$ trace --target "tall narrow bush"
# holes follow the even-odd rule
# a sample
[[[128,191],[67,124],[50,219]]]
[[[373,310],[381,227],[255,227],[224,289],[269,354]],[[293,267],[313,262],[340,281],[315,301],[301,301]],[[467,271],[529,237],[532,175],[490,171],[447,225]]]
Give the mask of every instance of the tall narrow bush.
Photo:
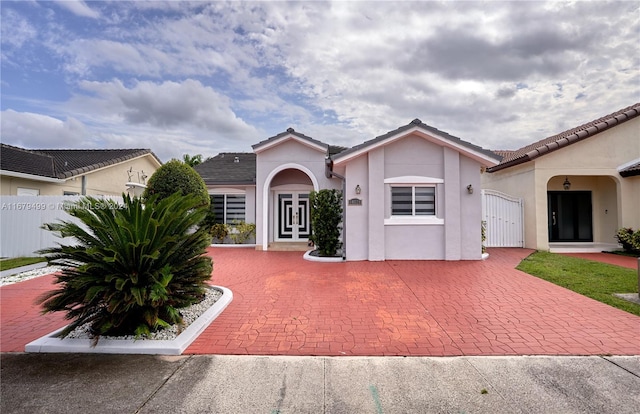
[[[319,191],[313,191],[310,193],[312,233],[310,239],[315,245],[319,252],[320,256],[336,256],[337,251],[341,246],[340,237],[343,207],[342,206],[342,198],[343,196],[341,191],[324,189]]]
[[[200,202],[196,196],[175,194],[161,200],[153,199],[145,206],[141,199],[123,195],[124,201],[122,206],[112,201],[87,197],[72,206],[68,213],[81,221],[81,225],[68,221],[45,225],[46,229],[56,232],[62,237],[72,236],[76,243],[42,250],[51,264],[63,266],[62,272],[56,276],[55,284],[59,287],[39,298],[45,313],[63,311],[71,322],[60,334],[63,338],[80,325],[89,324],[93,335],[144,335],[182,321],[179,309],[202,300],[212,271],[212,260],[204,254],[211,239],[206,228],[193,229],[206,214],[206,208],[198,206]]]

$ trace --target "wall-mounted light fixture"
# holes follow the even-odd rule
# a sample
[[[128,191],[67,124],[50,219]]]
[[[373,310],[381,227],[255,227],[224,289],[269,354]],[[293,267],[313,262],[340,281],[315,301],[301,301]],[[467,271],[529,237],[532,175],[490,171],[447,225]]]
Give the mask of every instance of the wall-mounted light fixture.
[[[571,182],[569,181],[567,176],[566,175],[564,182],[563,181],[563,186],[564,190],[569,190],[571,186]]]
[[[474,189],[473,188],[472,184],[469,184],[466,188],[469,194],[473,194]]]
[[[362,194],[361,193],[361,189],[360,185],[356,185],[355,189],[355,193],[358,195]]]

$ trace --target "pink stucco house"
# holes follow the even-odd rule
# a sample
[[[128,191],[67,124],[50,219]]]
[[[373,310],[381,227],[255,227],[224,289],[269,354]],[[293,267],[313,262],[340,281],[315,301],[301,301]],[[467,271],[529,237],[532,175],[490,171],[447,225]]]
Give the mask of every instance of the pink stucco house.
[[[253,145],[254,153],[223,153],[196,167],[213,197],[217,219],[222,222],[241,220],[256,223],[256,248],[260,250],[277,249],[279,244],[299,243],[305,247],[311,230],[309,220],[309,194],[311,190],[338,189],[344,192],[343,242],[345,260],[366,260],[377,261],[390,259],[447,260],[476,260],[481,258],[481,204],[480,179],[481,169],[498,165],[501,156],[429,126],[417,119],[408,124],[349,149],[329,145],[291,129]]]

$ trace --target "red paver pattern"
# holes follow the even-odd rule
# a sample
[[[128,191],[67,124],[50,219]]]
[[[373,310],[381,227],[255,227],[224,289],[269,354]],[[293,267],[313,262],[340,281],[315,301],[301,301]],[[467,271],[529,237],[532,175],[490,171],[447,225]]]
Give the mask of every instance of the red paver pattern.
[[[53,280],[53,275],[48,275],[37,278],[0,287],[0,352],[23,352],[26,344],[68,324],[61,313],[42,315],[40,306],[35,304],[36,298],[48,291],[54,289]]]
[[[563,253],[563,255],[584,259],[594,261],[615,265],[632,269],[638,269],[638,258],[608,253]]]
[[[407,261],[327,263],[305,262],[297,252],[258,252],[241,249],[218,249],[210,250],[214,262],[213,282],[230,288],[234,293],[234,300],[218,319],[212,323],[185,352],[191,354],[317,355],[384,355],[441,356],[472,355],[640,355],[640,318],[513,269],[531,251],[523,249],[490,249],[491,257],[483,262]]]
[[[420,356],[495,355],[640,355],[640,318],[513,269],[531,251],[523,249],[490,249],[490,259],[482,262],[408,261],[321,263],[303,261],[301,252],[261,252],[248,249],[213,248],[208,251],[214,259],[213,283],[231,288],[234,294],[234,301],[186,350],[186,354],[321,355],[397,355]],[[52,275],[0,288],[0,352],[21,352],[27,343],[64,325],[63,314],[41,315],[33,300],[52,286]]]

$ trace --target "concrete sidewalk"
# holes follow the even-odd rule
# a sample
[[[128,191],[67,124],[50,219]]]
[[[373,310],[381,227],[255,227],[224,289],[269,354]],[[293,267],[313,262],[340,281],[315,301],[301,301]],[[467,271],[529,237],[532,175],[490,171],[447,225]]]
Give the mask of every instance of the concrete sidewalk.
[[[56,413],[89,412],[93,414],[111,413],[377,413],[638,413],[640,389],[640,356],[612,357],[355,357],[218,356],[214,355],[167,357],[145,356],[58,354],[23,354],[3,353],[1,357],[1,413]]]

